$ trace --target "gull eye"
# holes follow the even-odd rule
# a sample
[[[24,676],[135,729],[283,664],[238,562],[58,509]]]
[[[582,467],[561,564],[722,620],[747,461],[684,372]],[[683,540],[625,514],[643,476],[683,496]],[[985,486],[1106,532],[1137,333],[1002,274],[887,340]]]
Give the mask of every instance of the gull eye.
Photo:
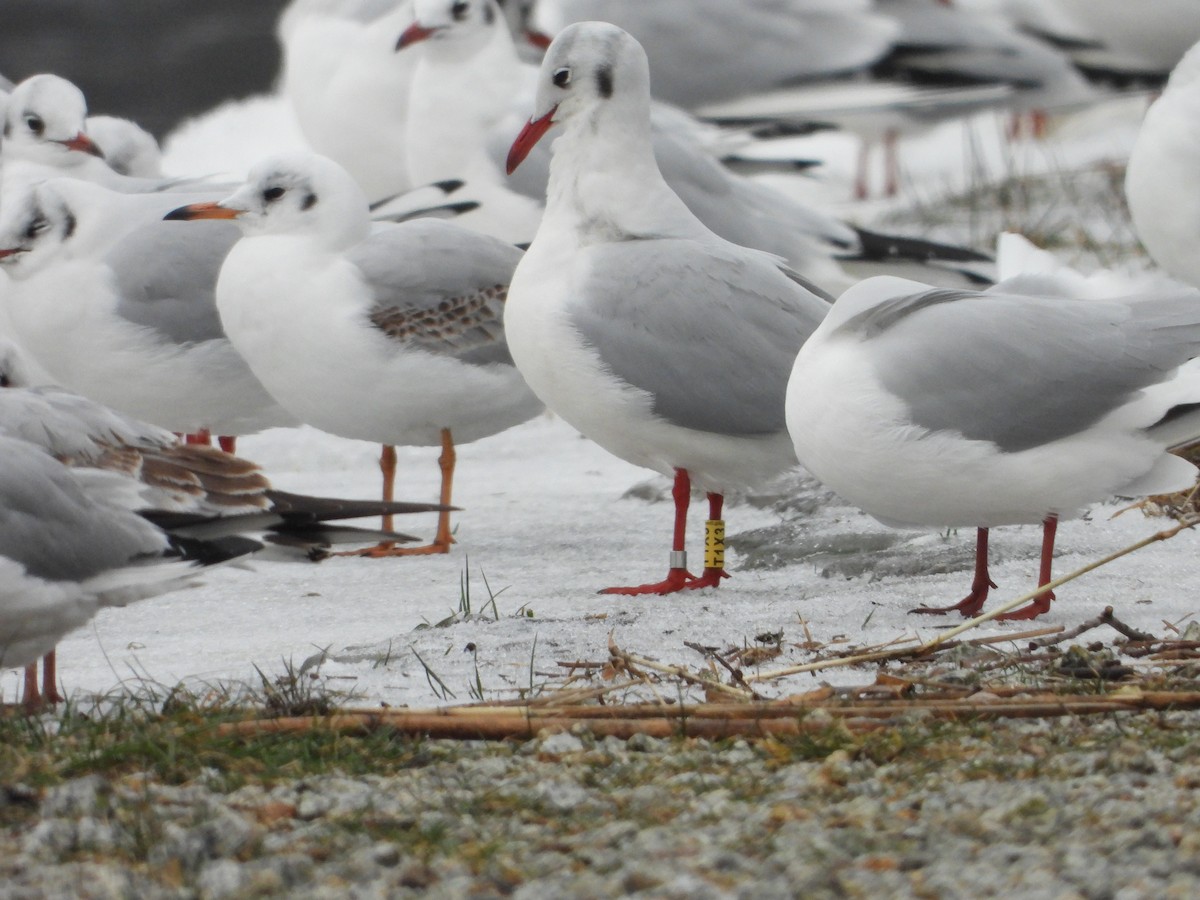
[[[40,137],[44,132],[45,128],[45,122],[41,117],[33,114],[30,114],[25,117],[25,123],[31,133]]]
[[[263,199],[268,202],[272,202],[282,197],[285,192],[284,188],[277,186],[273,186],[263,190],[262,195]]]
[[[567,67],[563,67],[556,70],[552,76],[552,81],[554,85],[560,88],[564,88],[571,82],[571,70]]]
[[[30,223],[25,232],[24,237],[31,240],[34,239],[49,228],[49,223],[46,219],[40,218]]]
[[[457,0],[451,7],[451,14],[455,21],[463,21],[469,11],[470,5],[466,0]]]

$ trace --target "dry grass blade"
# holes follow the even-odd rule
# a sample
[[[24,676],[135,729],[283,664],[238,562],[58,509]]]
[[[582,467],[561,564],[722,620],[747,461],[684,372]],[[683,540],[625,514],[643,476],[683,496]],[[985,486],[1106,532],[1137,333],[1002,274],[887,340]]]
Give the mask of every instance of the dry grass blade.
[[[1044,692],[1026,696],[1002,697],[989,692],[968,698],[830,702],[828,697],[808,703],[703,704],[691,705],[642,704],[619,707],[584,706],[542,711],[528,707],[475,707],[420,710],[346,711],[332,716],[252,720],[224,723],[216,727],[218,736],[246,738],[319,729],[343,733],[365,733],[380,729],[440,739],[529,739],[542,732],[585,730],[596,736],[704,737],[718,739],[740,736],[795,735],[827,729],[828,718],[810,720],[806,717],[818,708],[853,731],[872,730],[899,722],[912,713],[948,720],[1080,716],[1139,710],[1200,709],[1200,691],[1182,692],[1123,689],[1108,695],[1058,695]]]
[[[1046,590],[1052,590],[1114,561],[1155,543],[1171,539],[1183,531],[1200,524],[1200,517],[1193,516],[1172,528],[1160,531],[1124,548],[1011,600],[940,634],[918,646],[866,653],[814,662],[745,676],[745,682],[760,682],[805,673],[869,663],[920,657],[947,647],[954,638],[1027,603]]]

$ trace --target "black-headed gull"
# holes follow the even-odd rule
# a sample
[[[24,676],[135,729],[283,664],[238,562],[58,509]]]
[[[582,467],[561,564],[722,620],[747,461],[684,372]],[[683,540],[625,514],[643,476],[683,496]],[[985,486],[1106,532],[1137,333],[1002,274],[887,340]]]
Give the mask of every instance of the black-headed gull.
[[[844,76],[869,66],[886,54],[900,29],[895,21],[874,11],[868,0],[723,0],[538,0],[529,24],[551,37],[573,22],[603,20],[622,27],[646,47],[650,61],[652,91],[655,97],[687,108],[801,82]]]
[[[517,248],[443,221],[420,219],[397,225],[371,225],[366,198],[347,172],[326,157],[304,153],[271,158],[254,167],[246,184],[221,202],[184,206],[168,216],[175,219],[235,218],[245,234],[226,258],[217,286],[217,304],[226,333],[254,371],[280,403],[305,422],[337,435],[383,443],[384,497],[390,499],[395,467],[394,444],[442,447],[442,504],[449,506],[456,444],[475,441],[533,417],[542,407],[512,364],[503,334],[502,319],[508,283],[521,253]],[[378,555],[449,551],[451,538],[448,512],[440,516],[437,536],[428,548],[381,548]]]
[[[4,291],[18,341],[60,384],[134,417],[180,433],[234,436],[297,422],[262,387],[222,331],[214,299],[216,279],[226,253],[240,234],[226,223],[208,223],[198,230],[162,221],[162,216],[181,201],[181,195],[117,193],[83,181],[63,178],[11,188],[0,207],[0,266],[11,278]]]
[[[474,179],[491,158],[498,167],[514,132],[527,117],[537,85],[537,69],[521,62],[494,0],[418,0],[414,5],[415,22],[399,37],[400,54],[419,53],[409,110],[410,164],[426,160],[427,168],[413,174],[425,180],[465,172]],[[680,110],[655,101],[651,105],[651,136],[658,167],[668,185],[706,226],[729,241],[783,256],[793,268],[827,289],[840,290],[856,281],[839,262],[859,263],[867,243],[853,226],[724,167],[710,147],[712,128]],[[536,147],[518,172],[511,173],[506,185],[541,201],[545,197],[549,165],[549,150]],[[890,240],[889,263],[961,258],[961,248],[948,248],[924,242],[914,256],[905,256],[903,240]],[[527,206],[515,208],[512,240],[523,240],[530,221]],[[940,276],[962,285],[956,272],[941,271]],[[976,253],[972,262],[977,266],[984,259]]]
[[[111,498],[102,484],[77,478],[74,472],[33,444],[0,434],[0,550],[0,667],[26,667],[25,703],[32,708],[43,703],[32,668],[38,658],[50,654],[63,635],[89,621],[101,607],[122,605],[187,585],[195,579],[195,569],[176,561],[186,554],[160,529]],[[241,539],[219,545],[191,543],[194,549],[202,549],[211,562],[251,552],[260,544]],[[57,698],[51,664],[45,689],[50,702]]]
[[[783,394],[794,355],[827,311],[827,302],[773,256],[729,243],[706,228],[662,179],[651,147],[648,61],[640,44],[622,30],[601,22],[567,27],[551,44],[541,67],[534,116],[511,146],[510,169],[554,126],[562,126],[554,145],[546,212],[537,235],[514,276],[505,322],[510,349],[523,375],[550,409],[609,451],[629,461],[675,477],[675,530],[668,574],[662,582],[609,591],[621,593],[663,593],[718,584],[724,576],[722,503],[725,490],[762,481],[795,463],[783,418]],[[708,493],[710,522],[704,572],[698,577],[687,572],[685,544],[686,515],[692,482]]]
[[[15,87],[7,103],[4,116],[5,139],[0,143],[0,185],[7,194],[13,184],[26,184],[39,178],[66,176],[100,184],[112,190],[130,193],[203,189],[206,178],[161,179],[135,177],[118,172],[104,159],[102,150],[87,132],[88,115],[86,101],[81,90],[67,79],[51,74],[39,74],[27,78]]]
[[[1174,69],[1161,95],[1147,110],[1128,161],[1125,180],[1125,192],[1136,233],[1154,261],[1173,277],[1200,287],[1200,256],[1197,252],[1197,242],[1200,237],[1200,43],[1190,49]]]
[[[3,154],[6,164],[18,162],[51,169],[76,168],[86,172],[99,172],[106,169],[101,151],[85,132],[87,108],[83,93],[74,84],[56,75],[42,74],[29,77],[13,88],[5,107]]]
[[[899,278],[881,277],[866,280],[843,294],[797,356],[787,394],[787,422],[801,463],[836,492],[886,524],[901,527],[977,527],[976,567],[970,593],[955,606],[913,611],[979,613],[991,586],[986,562],[989,527],[1043,522],[1045,532],[1038,586],[1049,583],[1056,522],[1113,495],[1136,496],[1180,490],[1195,484],[1196,467],[1165,450],[1200,435],[1200,369],[1185,362],[1200,354],[1200,293],[1186,289],[1121,299],[1073,299],[1042,278],[1015,278],[984,292],[941,290]],[[1053,594],[1048,591],[1004,618],[1030,619],[1049,610]]]

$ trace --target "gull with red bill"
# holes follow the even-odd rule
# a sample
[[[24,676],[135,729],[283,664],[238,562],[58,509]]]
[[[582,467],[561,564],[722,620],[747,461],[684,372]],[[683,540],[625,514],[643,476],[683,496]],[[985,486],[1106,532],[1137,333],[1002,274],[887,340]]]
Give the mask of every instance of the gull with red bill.
[[[549,408],[610,453],[674,478],[675,526],[667,576],[660,582],[608,589],[608,593],[647,594],[717,586],[725,576],[722,515],[725,491],[756,485],[796,464],[784,421],[784,392],[796,352],[824,317],[830,300],[774,256],[728,242],[705,227],[663,180],[652,149],[648,63],[641,45],[621,29],[604,23],[581,23],[565,29],[550,45],[540,71],[534,115],[513,143],[506,165],[512,171],[554,126],[562,130],[554,144],[545,216],[513,279],[504,325],[514,360],[531,387]],[[689,572],[686,555],[686,521],[692,485],[708,493],[709,518],[704,569],[698,576]]]

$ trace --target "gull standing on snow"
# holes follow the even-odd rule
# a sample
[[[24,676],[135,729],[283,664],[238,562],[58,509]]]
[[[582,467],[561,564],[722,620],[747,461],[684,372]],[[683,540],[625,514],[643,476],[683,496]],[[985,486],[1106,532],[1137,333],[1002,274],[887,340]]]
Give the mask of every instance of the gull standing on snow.
[[[307,423],[337,435],[383,443],[384,496],[390,500],[396,461],[393,445],[441,446],[442,504],[449,506],[456,446],[495,434],[534,416],[542,408],[513,365],[503,335],[502,317],[508,285],[521,252],[515,247],[439,220],[425,219],[371,228],[366,198],[347,172],[334,162],[314,154],[290,154],[262,161],[233,195],[219,202],[185,206],[168,215],[173,219],[235,218],[245,234],[226,258],[217,286],[217,304],[226,332],[257,375],[281,404]],[[378,548],[372,555],[448,552],[452,540],[448,512],[442,513],[434,543],[424,548]]]
[[[953,607],[917,609],[913,612],[978,614],[992,586],[987,569],[988,529],[996,526],[1043,522],[1044,530],[1039,586],[1049,583],[1056,522],[1113,495],[1134,496],[1183,490],[1196,482],[1196,466],[1164,451],[1200,436],[1200,367],[1183,364],[1200,354],[1200,293],[1185,288],[1129,298],[1074,300],[1041,278],[1014,278],[984,292],[941,290],[904,279],[882,277],[866,280],[843,294],[797,356],[787,395],[787,422],[801,464],[832,489],[885,524],[898,527],[977,527],[976,567],[970,593]],[[1048,611],[1054,594],[1047,590],[1027,606],[1001,618],[1029,619]]]
[[[563,132],[554,143],[546,212],[536,237],[514,276],[505,323],[513,358],[535,392],[555,413],[616,456],[674,477],[675,525],[669,572],[663,582],[608,590],[617,593],[663,593],[718,584],[724,576],[722,498],[728,489],[759,483],[796,463],[784,424],[784,390],[795,353],[827,312],[827,302],[773,256],[729,243],[708,230],[662,180],[651,145],[649,76],[645,51],[628,33],[602,22],[569,26],[550,46],[542,65],[534,115],[512,146],[508,167],[512,170],[547,131],[560,124]],[[686,517],[692,482],[709,494],[709,521],[704,572],[698,577],[687,572],[685,544]]]

